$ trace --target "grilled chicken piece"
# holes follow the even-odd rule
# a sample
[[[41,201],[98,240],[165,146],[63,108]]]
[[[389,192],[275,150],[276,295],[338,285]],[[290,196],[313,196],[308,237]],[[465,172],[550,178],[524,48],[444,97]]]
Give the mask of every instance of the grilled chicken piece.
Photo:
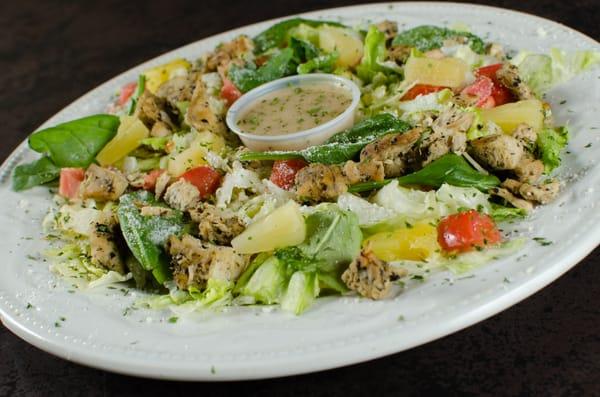
[[[170,183],[171,181],[171,177],[168,172],[162,172],[157,179],[155,185],[155,195],[156,199],[160,199],[163,194]]]
[[[350,160],[345,163],[342,169],[342,172],[346,179],[346,181],[349,185],[369,181],[379,181],[383,180],[385,176],[384,171],[384,164],[380,161],[375,161],[367,160],[356,163],[356,162]]]
[[[110,211],[103,211],[91,228],[91,232],[89,237],[91,257],[92,264],[117,272],[121,274],[125,274],[125,270],[124,263],[115,240],[115,234],[117,227],[117,221],[114,216]]]
[[[386,41],[394,39],[398,33],[398,26],[396,22],[388,20],[385,20],[375,25],[380,32],[384,33],[385,39]]]
[[[514,65],[507,62],[496,72],[496,76],[500,82],[512,92],[519,100],[523,100],[535,98],[534,94],[530,88],[520,77],[518,68]]]
[[[101,167],[95,164],[91,164],[86,171],[84,179],[80,187],[80,194],[83,199],[87,199],[89,198],[101,201],[112,201],[116,200],[124,193],[128,186],[128,180],[119,171]]]
[[[349,289],[357,292],[362,296],[376,300],[382,299],[388,296],[391,286],[391,282],[406,274],[405,271],[393,269],[388,263],[376,257],[369,247],[365,247],[360,253],[352,262],[342,275],[342,279]]]
[[[171,207],[183,211],[189,210],[195,206],[200,202],[200,194],[197,188],[189,182],[183,179],[181,179],[167,187],[164,197],[165,202]]]
[[[465,152],[467,140],[466,133],[472,124],[474,119],[473,113],[469,112],[463,112],[457,109],[451,108],[444,111],[436,118],[431,127],[433,132],[424,138],[419,146],[419,151],[427,154],[423,163],[424,166],[450,152],[461,154]]]
[[[167,124],[161,121],[156,121],[158,122],[155,122],[150,131],[150,136],[155,137],[164,137],[172,134],[172,132],[171,127]]]
[[[471,151],[475,158],[491,168],[498,170],[514,170],[520,162],[524,155],[524,150],[522,144],[516,139],[511,136],[504,134],[497,134],[476,139],[470,142],[471,146]]]
[[[180,238],[172,235],[168,244],[173,270],[174,279],[178,287],[185,290],[192,286],[200,288],[204,286],[209,278],[230,281],[235,281],[246,267],[249,261],[249,256],[237,254],[231,247],[218,246],[205,243],[189,235],[185,235]]]
[[[532,155],[525,153],[513,171],[517,177],[521,182],[535,183],[542,175],[544,171],[544,163],[540,160],[534,159]]]
[[[537,133],[528,125],[524,123],[520,123],[515,129],[512,133],[511,136],[520,141],[523,145],[523,146],[531,151],[534,147],[536,143],[537,139]]]
[[[327,165],[318,163],[314,163],[302,168],[295,176],[296,194],[300,199],[314,202],[335,200],[340,195],[348,191],[347,180],[342,171],[342,168],[338,165]]]
[[[403,45],[392,45],[388,50],[388,58],[393,61],[400,65],[404,64],[407,60],[410,55],[411,51],[411,47]]]
[[[222,115],[218,114],[216,109],[211,106],[208,93],[205,84],[199,75],[195,87],[185,118],[187,123],[198,131],[208,131],[222,135],[226,134],[226,130]]]
[[[230,41],[219,45],[214,51],[206,56],[204,63],[205,72],[213,72],[220,68],[228,69],[232,62],[241,66],[245,63],[245,58],[251,55],[254,48],[254,43],[250,38],[244,35],[241,35]]]
[[[165,100],[153,94],[149,91],[145,90],[138,100],[134,115],[142,121],[148,128],[152,129],[152,128],[156,122],[161,121],[165,123],[170,127],[173,123],[167,113]]]
[[[560,190],[560,183],[555,180],[554,180],[536,185],[533,185],[528,183],[524,183],[520,186],[519,191],[520,195],[527,200],[536,202],[542,204],[546,204],[554,200],[558,194]]]
[[[515,207],[526,210],[528,212],[533,209],[533,205],[528,201],[517,197],[506,188],[501,188],[497,187],[490,190],[490,193],[497,196],[502,198]]]
[[[192,96],[197,79],[197,73],[189,73],[184,76],[177,76],[172,78],[160,85],[156,92],[156,96],[163,98],[173,109],[177,109],[178,102],[191,101]]]
[[[360,158],[361,162],[374,161],[379,161],[383,163],[384,171],[386,177],[394,177],[402,175],[405,171],[406,165],[405,155],[409,152],[420,137],[423,130],[418,127],[407,132],[399,134],[393,134],[387,135],[369,144],[363,148],[360,154]]]
[[[232,239],[241,233],[246,228],[243,223],[230,209],[221,209],[211,204],[205,203],[201,203],[188,211],[193,221],[198,223],[199,231],[199,236],[205,241],[220,245],[229,245]]]

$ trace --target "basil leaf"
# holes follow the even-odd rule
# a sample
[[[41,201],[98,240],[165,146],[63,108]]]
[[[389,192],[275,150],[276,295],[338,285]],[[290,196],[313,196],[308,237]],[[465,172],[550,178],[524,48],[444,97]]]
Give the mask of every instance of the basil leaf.
[[[96,155],[115,135],[119,124],[119,117],[111,115],[99,114],[71,121],[33,133],[29,138],[29,146],[34,150],[40,153],[47,154],[54,164],[60,167],[87,167],[93,162]]]
[[[485,43],[481,38],[468,32],[457,31],[441,27],[427,25],[423,25],[399,33],[393,40],[393,45],[403,45],[413,47],[424,52],[442,47],[445,40],[453,38],[462,37],[466,38],[469,45],[474,52],[481,54],[485,53]]]
[[[147,191],[139,191],[121,196],[117,210],[117,215],[122,233],[129,248],[134,256],[145,270],[151,272],[158,283],[162,284],[172,278],[168,258],[164,248],[166,243],[170,236],[183,234],[189,227],[184,221],[182,212],[172,209],[170,215],[154,216],[142,216],[140,212],[140,206],[156,206],[167,207],[164,203],[158,202],[152,194]]]
[[[20,191],[28,189],[35,186],[50,182],[58,178],[60,173],[60,168],[55,165],[48,157],[43,157],[30,163],[17,166],[14,171],[12,177],[12,186],[15,191]]]

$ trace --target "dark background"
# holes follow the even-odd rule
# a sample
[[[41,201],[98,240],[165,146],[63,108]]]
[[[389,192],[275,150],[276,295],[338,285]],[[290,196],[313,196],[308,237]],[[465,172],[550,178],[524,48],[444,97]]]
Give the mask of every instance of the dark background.
[[[83,367],[52,356],[28,345],[0,325],[0,396],[27,395],[51,396],[150,395],[314,395],[324,396],[375,395],[600,395],[600,285],[600,248],[556,282],[514,307],[473,327],[415,349],[363,364],[309,375],[271,380],[222,384],[197,384],[154,381],[117,375]],[[4,159],[16,145],[45,120],[78,97],[111,77],[163,52],[223,31],[267,19],[305,11],[364,2],[301,0],[287,1],[179,0],[135,2],[131,0],[99,1],[57,1],[1,0],[0,8],[0,108],[2,112],[0,158]],[[478,2],[533,13],[568,25],[598,40],[600,36],[598,0],[552,1],[512,1]]]

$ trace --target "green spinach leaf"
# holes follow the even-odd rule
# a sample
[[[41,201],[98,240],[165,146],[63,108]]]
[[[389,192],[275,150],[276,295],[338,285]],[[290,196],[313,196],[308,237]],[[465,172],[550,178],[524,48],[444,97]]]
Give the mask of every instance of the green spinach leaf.
[[[301,18],[293,18],[291,19],[285,20],[274,25],[254,37],[255,49],[255,53],[260,54],[265,52],[274,48],[281,48],[287,44],[289,36],[289,32],[291,29],[303,24],[313,27],[317,27],[323,25],[329,25],[341,27],[345,26],[337,22],[329,21],[312,20]]]
[[[239,156],[242,161],[261,160],[281,160],[297,158],[302,158],[311,163],[336,164],[349,160],[355,157],[364,146],[385,135],[392,133],[400,133],[408,130],[412,127],[408,123],[388,113],[380,113],[380,114],[364,119],[349,129],[341,132],[331,137],[325,144],[314,146],[298,151],[247,152]]]
[[[228,76],[237,88],[242,92],[246,92],[265,83],[287,76],[295,72],[296,64],[294,61],[294,51],[290,48],[286,48],[271,57],[265,64],[258,68],[253,64],[249,64],[245,67],[240,67],[234,64],[228,72]]]
[[[29,146],[34,150],[40,153],[47,154],[54,164],[60,167],[87,167],[93,162],[96,155],[116,134],[119,124],[119,118],[113,115],[99,114],[71,121],[33,133],[29,138]]]
[[[450,185],[462,187],[473,187],[485,192],[491,188],[497,186],[500,182],[496,176],[483,174],[473,169],[463,157],[452,153],[443,156],[416,172],[397,178],[398,182],[403,185],[418,185],[429,186],[437,188],[446,183]],[[388,183],[393,179],[389,179],[378,182],[367,182],[350,186],[348,190],[354,193],[368,191],[380,188]]]
[[[117,215],[122,233],[129,248],[134,256],[145,270],[151,272],[158,283],[162,284],[171,278],[168,258],[164,248],[169,236],[183,234],[188,228],[181,211],[171,210],[171,214],[160,216],[141,216],[140,206],[156,206],[167,207],[162,203],[157,201],[152,194],[146,191],[137,191],[121,196],[117,210]]]
[[[27,164],[23,164],[16,167],[12,176],[12,186],[15,191],[20,191],[28,189],[35,186],[50,182],[58,178],[60,173],[60,168],[55,165],[48,157],[45,156],[35,161]]]
[[[414,47],[423,52],[442,47],[445,40],[458,37],[462,37],[466,38],[468,44],[474,52],[481,54],[485,53],[485,44],[483,40],[477,36],[467,32],[458,31],[436,26],[422,25],[399,33],[393,40],[393,45],[402,45]]]

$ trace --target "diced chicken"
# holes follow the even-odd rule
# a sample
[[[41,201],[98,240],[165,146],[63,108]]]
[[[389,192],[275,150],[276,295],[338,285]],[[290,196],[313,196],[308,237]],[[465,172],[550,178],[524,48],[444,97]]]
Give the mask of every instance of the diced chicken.
[[[189,235],[185,235],[180,238],[172,236],[169,241],[169,252],[171,256],[171,262],[173,269],[174,280],[179,288],[187,290],[190,286],[203,287],[209,278],[230,281],[235,281],[240,275],[246,267],[249,261],[249,256],[236,253],[231,247],[218,246],[204,243],[200,240]]]
[[[363,148],[360,154],[360,158],[361,162],[372,161],[379,161],[383,162],[385,177],[394,177],[402,175],[406,168],[406,162],[405,155],[410,151],[421,136],[422,129],[416,128],[404,133],[387,135],[369,144]]]
[[[450,152],[461,154],[466,151],[466,146],[467,140],[466,133],[472,124],[474,119],[473,113],[469,112],[464,112],[458,109],[452,108],[442,111],[437,119],[433,122],[431,128],[434,131],[423,139],[419,146],[419,152],[427,154],[422,165],[426,165],[435,160]]]
[[[388,296],[389,294],[392,281],[396,280],[405,274],[402,270],[395,270],[386,262],[376,257],[369,247],[365,247],[361,252],[352,262],[342,275],[342,279],[349,289],[357,292],[362,296],[376,300],[382,299]]]
[[[199,236],[205,241],[220,245],[229,245],[232,239],[244,231],[245,227],[244,223],[229,209],[221,209],[211,204],[205,203],[201,203],[189,211],[193,221],[198,223],[199,231]]]
[[[135,112],[135,116],[141,120],[148,128],[152,128],[157,121],[165,121],[170,123],[170,119],[166,113],[165,108],[166,103],[165,100],[153,94],[149,90],[145,90],[138,100]]]
[[[184,235],[181,239],[175,236],[170,237],[168,245],[171,258],[171,264],[173,268],[173,274],[174,280],[178,287],[186,290],[191,286],[201,287],[205,285],[212,260],[212,251],[201,241],[189,235]]]
[[[172,132],[171,128],[168,124],[161,121],[156,121],[158,122],[155,122],[150,131],[150,135],[153,137],[164,137],[172,134]]]
[[[501,183],[501,187],[508,189],[511,193],[515,194],[519,194],[519,188],[521,187],[522,183],[522,182],[509,178],[508,178]]]
[[[165,193],[164,198],[165,202],[171,207],[183,211],[189,210],[197,205],[200,201],[200,194],[197,188],[192,184],[184,179],[180,179],[168,187]]]
[[[342,172],[345,177],[348,184],[353,184],[370,181],[379,181],[383,180],[385,176],[383,163],[380,161],[365,160],[357,163],[350,160],[343,165]]]
[[[546,204],[554,200],[558,194],[560,190],[560,183],[554,179],[553,181],[549,181],[537,185],[533,185],[528,183],[524,183],[520,186],[519,191],[520,195],[527,200],[536,202],[542,204]]]
[[[534,157],[526,153],[522,158],[515,168],[514,172],[518,179],[522,182],[535,183],[542,175],[544,171],[544,165],[542,161],[532,158]]]
[[[388,50],[388,56],[389,60],[393,61],[400,65],[404,64],[410,55],[411,51],[411,47],[402,45],[392,45]]]
[[[99,266],[122,274],[126,273],[123,260],[119,252],[117,244],[115,240],[115,233],[117,225],[117,221],[109,211],[103,211],[98,217],[96,221],[92,226],[89,238],[91,256],[91,260],[94,265]]]
[[[89,198],[101,201],[113,201],[119,198],[124,193],[128,186],[128,181],[119,171],[101,167],[95,164],[91,164],[86,171],[84,180],[80,187],[80,194],[83,199],[87,199]]]
[[[520,78],[518,68],[514,65],[510,63],[506,62],[496,73],[498,80],[514,94],[519,100],[523,100],[535,98],[534,94],[527,84]]]
[[[222,135],[225,134],[226,130],[222,115],[219,115],[211,106],[209,99],[209,95],[205,84],[199,76],[185,117],[187,123],[198,131],[208,131]]]
[[[196,73],[189,73],[184,76],[177,76],[172,78],[160,85],[156,93],[157,96],[166,100],[173,109],[177,108],[178,103],[191,100],[195,85],[198,77]]]
[[[296,175],[295,181],[296,187],[296,194],[300,199],[310,201],[329,201],[334,200],[340,195],[348,191],[347,181],[339,165],[327,165],[315,163],[301,169]]]
[[[156,180],[155,187],[155,198],[160,199],[169,184],[170,184],[171,180],[171,176],[167,173],[169,172],[164,172],[160,174]]]
[[[125,175],[128,182],[128,184],[134,188],[141,188],[144,186],[144,182],[146,175],[145,173],[137,171]]]
[[[245,58],[251,56],[254,46],[253,40],[243,34],[230,41],[219,45],[213,52],[208,54],[205,59],[204,66],[206,72],[213,72],[220,68],[228,69],[232,62],[241,66],[245,63]]]
[[[375,25],[380,32],[384,33],[384,34],[386,41],[395,38],[398,33],[398,27],[397,22],[388,20],[385,20]]]
[[[172,214],[173,210],[169,208],[165,207],[157,206],[145,206],[140,209],[140,214],[143,216],[167,216]]]
[[[505,200],[512,205],[517,208],[523,209],[529,212],[533,209],[533,205],[528,201],[517,197],[511,193],[508,189],[502,188],[493,188],[490,193],[499,197]]]
[[[490,167],[497,170],[514,170],[522,159],[524,154],[524,150],[522,144],[516,139],[511,136],[504,134],[498,134],[483,137],[471,141],[471,150],[472,154],[476,159]]]
[[[512,133],[512,137],[513,137],[521,142],[525,148],[532,150],[532,149],[536,143],[537,139],[537,133],[528,125],[524,123],[520,123],[515,129]]]

